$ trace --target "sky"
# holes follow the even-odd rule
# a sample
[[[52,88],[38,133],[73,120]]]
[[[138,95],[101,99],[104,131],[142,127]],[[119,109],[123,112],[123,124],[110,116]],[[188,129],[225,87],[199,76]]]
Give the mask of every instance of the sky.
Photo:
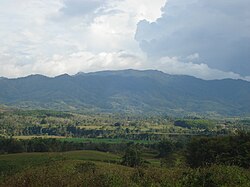
[[[140,69],[155,69],[171,74],[178,74],[189,75],[208,80],[228,78],[250,80],[250,5],[249,0],[188,0],[83,0],[0,0],[0,76],[12,78],[26,76],[32,74],[41,74],[49,76],[55,76],[66,73],[71,75],[81,72],[89,72],[105,70]]]

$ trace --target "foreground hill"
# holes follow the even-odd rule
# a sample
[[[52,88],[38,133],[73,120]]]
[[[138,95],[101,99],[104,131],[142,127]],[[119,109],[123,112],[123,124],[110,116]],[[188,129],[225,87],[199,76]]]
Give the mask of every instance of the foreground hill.
[[[119,162],[118,156],[110,153],[104,153],[96,151],[73,151],[75,152],[53,153],[26,153],[7,155],[0,155],[0,186],[6,187],[19,186],[17,187],[38,186],[46,186],[51,187],[58,186],[62,187],[75,186],[92,186],[105,187],[109,186],[118,187],[125,187],[130,186],[134,187],[157,186],[185,187],[190,186],[223,186],[227,187],[238,186],[249,186],[250,182],[250,174],[249,170],[234,166],[224,166],[214,165],[209,167],[192,169],[187,167],[182,167],[178,168],[174,167],[162,167],[156,166],[149,162],[147,167],[133,168],[120,165]]]
[[[27,77],[15,79],[10,79],[4,78],[0,79],[0,103],[9,106],[16,106],[24,108],[49,109],[66,110],[77,110],[101,112],[125,112],[148,113],[165,113],[178,114],[186,112],[221,114],[224,115],[246,115],[250,113],[250,83],[242,80],[233,80],[231,79],[206,81],[189,76],[185,76],[169,75],[159,71],[149,70],[145,71],[129,70],[123,70],[121,71],[106,71],[91,73],[79,73],[73,76],[65,74],[52,78],[40,75],[32,75]]]

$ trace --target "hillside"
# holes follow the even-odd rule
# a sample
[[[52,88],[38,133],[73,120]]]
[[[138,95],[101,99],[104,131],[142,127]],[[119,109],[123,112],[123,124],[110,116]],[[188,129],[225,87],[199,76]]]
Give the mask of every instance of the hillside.
[[[90,73],[79,73],[73,76],[65,74],[52,78],[40,75],[31,75],[27,77],[14,79],[0,78],[0,104],[10,106],[25,108],[67,110],[93,111],[96,112],[123,112],[146,113],[157,113],[180,114],[192,112],[204,114],[211,113],[225,115],[246,115],[250,113],[250,83],[246,81],[228,79],[207,81],[188,76],[173,75],[169,75],[159,71],[149,70],[144,71],[130,70],[124,70],[120,71],[106,71]]]
[[[220,166],[214,165],[210,167],[202,168],[189,168],[185,167],[181,168],[171,167],[160,167],[155,164],[152,159],[143,157],[147,160],[147,167],[134,168],[125,166],[119,164],[121,156],[110,153],[105,153],[97,151],[72,151],[74,152],[54,153],[23,153],[7,155],[0,155],[0,167],[1,171],[0,180],[0,186],[6,187],[7,186],[18,186],[22,187],[31,186],[46,186],[50,187],[55,186],[65,187],[72,186],[96,186],[100,187],[113,186],[125,187],[130,186],[136,186],[140,187],[151,186],[177,186],[181,187],[192,186],[221,186],[229,187],[234,186],[249,186],[250,180],[249,181],[250,172],[246,169],[234,166]],[[159,165],[160,160],[156,161]]]

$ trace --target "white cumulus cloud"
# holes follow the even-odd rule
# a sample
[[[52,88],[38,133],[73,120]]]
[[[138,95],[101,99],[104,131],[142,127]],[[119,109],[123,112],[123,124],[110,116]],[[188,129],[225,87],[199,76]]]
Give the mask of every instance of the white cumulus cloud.
[[[0,4],[0,76],[16,77],[39,73],[50,76],[54,76],[64,73],[74,74],[80,71],[86,72],[111,69],[112,70],[133,68],[138,69],[157,69],[172,74],[185,74],[207,79],[235,78],[250,79],[246,76],[249,69],[249,37],[250,24],[247,0],[225,0],[219,1],[213,0],[209,1],[193,0],[189,1],[179,0],[71,0],[21,0],[2,0]],[[226,59],[234,59],[229,62],[225,62],[224,55],[228,55]]]

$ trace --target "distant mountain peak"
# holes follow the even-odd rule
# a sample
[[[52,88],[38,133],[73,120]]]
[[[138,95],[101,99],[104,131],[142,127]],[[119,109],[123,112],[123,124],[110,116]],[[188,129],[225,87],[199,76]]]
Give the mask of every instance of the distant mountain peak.
[[[189,76],[181,75],[171,75],[155,70],[139,70],[127,69],[123,70],[102,71],[87,73],[80,72],[73,76],[67,74],[63,74],[56,77],[48,77],[41,75],[31,75],[23,78],[11,79],[0,79],[0,105],[5,104],[9,106],[27,107],[34,108],[68,110],[74,108],[78,110],[83,110],[111,112],[131,112],[176,113],[190,112],[205,113],[214,112],[219,114],[232,115],[236,115],[250,114],[250,83],[246,81],[242,81],[230,79],[208,81]]]
[[[147,70],[143,70],[129,69],[126,69],[122,70],[106,70],[91,72],[86,73],[84,72],[79,72],[73,76],[89,75],[96,74],[94,75],[99,74],[106,74],[104,75],[113,74],[128,73],[151,73],[149,72],[154,73],[163,73],[162,71],[149,69]]]
[[[71,77],[69,74],[65,73],[66,74],[62,74],[55,77],[56,78],[64,78]]]
[[[108,70],[93,72],[85,73],[81,75],[101,76],[121,76],[126,77],[130,76],[139,77],[146,77],[154,75],[162,75],[166,76],[169,75],[165,73],[157,70],[141,70],[129,69],[126,69],[122,70]]]
[[[87,73],[83,72],[80,72],[76,73],[74,76],[73,74],[74,77],[77,76],[85,75]]]
[[[43,79],[50,78],[46,76],[41,74],[32,74],[25,77],[17,78],[14,79]]]

